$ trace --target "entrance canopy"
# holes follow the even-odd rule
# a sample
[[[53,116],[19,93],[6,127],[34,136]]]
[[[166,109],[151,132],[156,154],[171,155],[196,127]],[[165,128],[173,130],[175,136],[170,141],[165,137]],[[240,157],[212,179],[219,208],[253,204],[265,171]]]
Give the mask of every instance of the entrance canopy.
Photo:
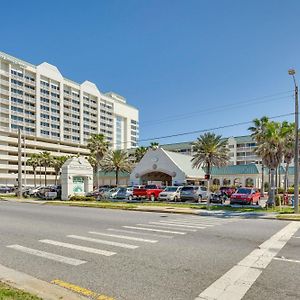
[[[174,152],[167,151],[161,148],[155,149],[149,149],[140,162],[136,166],[130,175],[130,183],[135,185],[139,184],[156,183],[166,185],[182,184],[193,181],[199,182],[204,180],[204,172],[202,168],[198,169],[192,167],[191,156],[178,153]]]

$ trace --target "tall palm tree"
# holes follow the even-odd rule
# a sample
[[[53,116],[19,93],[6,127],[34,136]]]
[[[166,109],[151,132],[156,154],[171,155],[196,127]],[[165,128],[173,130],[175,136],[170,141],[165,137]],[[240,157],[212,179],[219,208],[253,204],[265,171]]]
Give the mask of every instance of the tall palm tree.
[[[159,143],[157,142],[151,142],[149,148],[153,150],[157,150],[155,149],[159,148]]]
[[[142,146],[137,148],[136,147],[134,155],[135,157],[135,161],[138,162],[143,158],[148,149],[149,148],[145,147]]]
[[[39,156],[38,154],[32,154],[29,159],[28,159],[26,163],[30,166],[32,167],[34,175],[34,185],[36,188],[36,170],[39,165],[40,165],[40,161]]]
[[[50,167],[52,162],[53,157],[51,155],[49,152],[46,151],[41,153],[40,162],[42,167],[43,165],[44,169],[44,181],[45,187],[47,184],[47,167]]]
[[[222,140],[222,135],[217,135],[213,133],[208,132],[200,136],[193,144],[193,150],[194,152],[193,157],[191,160],[193,168],[199,168],[203,167],[205,170],[208,178],[207,182],[208,196],[207,205],[209,205],[209,201],[211,174],[211,170],[213,166],[219,167],[224,166],[227,164],[230,158],[228,154],[230,149],[227,146],[227,140]]]
[[[51,162],[51,167],[53,167],[55,172],[55,185],[57,185],[57,176],[58,176],[61,169],[61,168],[66,161],[69,157],[67,156],[56,156],[55,158],[54,156]]]
[[[255,153],[259,155],[262,159],[263,163],[270,169],[270,177],[271,185],[269,197],[267,205],[273,206],[275,202],[275,171],[280,165],[282,161],[284,153],[286,138],[290,131],[290,127],[287,122],[280,123],[272,121],[267,123],[264,128],[263,133],[258,141],[258,145],[256,149],[255,148]]]
[[[119,183],[119,173],[122,172],[130,172],[132,168],[128,155],[125,151],[121,150],[112,150],[114,151],[109,151],[105,156],[101,164],[102,170],[106,172],[115,172],[116,184],[117,186]]]
[[[269,122],[269,118],[265,116],[263,116],[263,117],[259,119],[257,118],[253,120],[253,126],[249,127],[248,130],[250,130],[252,132],[251,137],[257,142],[259,142],[264,136],[264,131],[265,127],[268,123]],[[262,163],[261,185],[261,195],[263,198],[264,194],[264,172],[265,172],[264,168],[264,164]]]
[[[106,140],[105,136],[102,134],[92,134],[87,145],[87,147],[90,151],[91,154],[95,157],[96,161],[96,169],[97,187],[99,187],[99,177],[100,163],[104,156],[107,152],[108,150],[109,144]]]

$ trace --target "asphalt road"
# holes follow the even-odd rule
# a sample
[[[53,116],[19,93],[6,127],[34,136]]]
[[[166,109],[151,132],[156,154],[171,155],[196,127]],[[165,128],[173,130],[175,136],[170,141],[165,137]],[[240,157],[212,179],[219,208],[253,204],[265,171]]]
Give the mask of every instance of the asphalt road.
[[[66,207],[0,202],[0,264],[23,272],[49,282],[56,279],[71,283],[117,299],[138,300],[148,299],[171,300],[195,299],[200,295],[200,299],[205,299],[205,291],[210,291],[212,287],[219,286],[224,275],[246,257],[251,258],[251,253],[266,241],[261,248],[267,248],[269,260],[263,267],[259,267],[259,275],[253,279],[245,294],[243,299],[300,299],[299,283],[300,271],[300,233],[297,227],[286,242],[276,241],[279,230],[289,230],[290,222],[271,220],[230,217],[223,218],[138,212],[74,207]]]

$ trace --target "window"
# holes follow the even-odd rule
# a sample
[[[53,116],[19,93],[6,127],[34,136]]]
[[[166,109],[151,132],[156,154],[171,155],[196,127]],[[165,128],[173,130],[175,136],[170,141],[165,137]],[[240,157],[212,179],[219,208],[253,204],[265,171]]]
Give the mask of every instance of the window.
[[[11,117],[12,119],[13,120],[22,122],[20,121],[23,121],[23,117],[17,116],[12,115]]]
[[[49,115],[45,114],[41,114],[41,117],[47,119],[49,119]]]
[[[11,98],[12,102],[16,103],[23,104],[23,100],[18,98],[12,97]]]
[[[51,124],[51,127],[55,129],[59,129],[60,127],[60,126],[55,124]]]
[[[34,124],[36,122],[34,120],[25,118],[25,122],[28,123]]]
[[[51,116],[51,120],[56,121],[60,121],[60,118],[55,116]]]
[[[42,89],[40,89],[40,91],[42,94],[49,95],[49,91]]]
[[[42,97],[40,98],[41,102],[45,103],[49,103],[49,99]]]
[[[13,79],[11,79],[11,83],[16,85],[23,86],[23,82]]]
[[[23,95],[23,91],[13,88],[11,88],[11,92],[15,93],[16,94]]]
[[[34,131],[35,133],[35,129],[33,128],[25,127],[25,131],[33,133]]]
[[[49,107],[42,105],[41,104],[41,109],[47,111],[49,111]]]
[[[41,134],[44,135],[49,135],[49,131],[45,130],[41,130]]]
[[[32,115],[32,116],[36,114],[35,113],[31,111],[25,110],[25,114]]]
[[[54,137],[60,137],[60,134],[56,132],[51,132],[51,135]]]
[[[13,124],[11,126],[12,129],[19,129],[23,130],[23,126],[19,125]]]
[[[58,115],[59,111],[60,110],[53,108],[51,108],[51,110],[53,113],[57,113]]]
[[[41,126],[48,127],[49,127],[49,123],[43,122],[41,122]]]
[[[22,108],[14,107],[16,106],[11,106],[11,110],[17,112],[23,113],[23,109]]]

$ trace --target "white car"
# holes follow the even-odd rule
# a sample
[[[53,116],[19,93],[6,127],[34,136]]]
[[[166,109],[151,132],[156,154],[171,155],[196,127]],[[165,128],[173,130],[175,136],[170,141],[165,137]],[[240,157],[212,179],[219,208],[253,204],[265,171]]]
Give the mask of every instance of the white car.
[[[182,186],[168,186],[170,187],[166,187],[160,194],[159,193],[158,200],[173,201],[179,201],[180,197],[180,192],[182,188]]]

